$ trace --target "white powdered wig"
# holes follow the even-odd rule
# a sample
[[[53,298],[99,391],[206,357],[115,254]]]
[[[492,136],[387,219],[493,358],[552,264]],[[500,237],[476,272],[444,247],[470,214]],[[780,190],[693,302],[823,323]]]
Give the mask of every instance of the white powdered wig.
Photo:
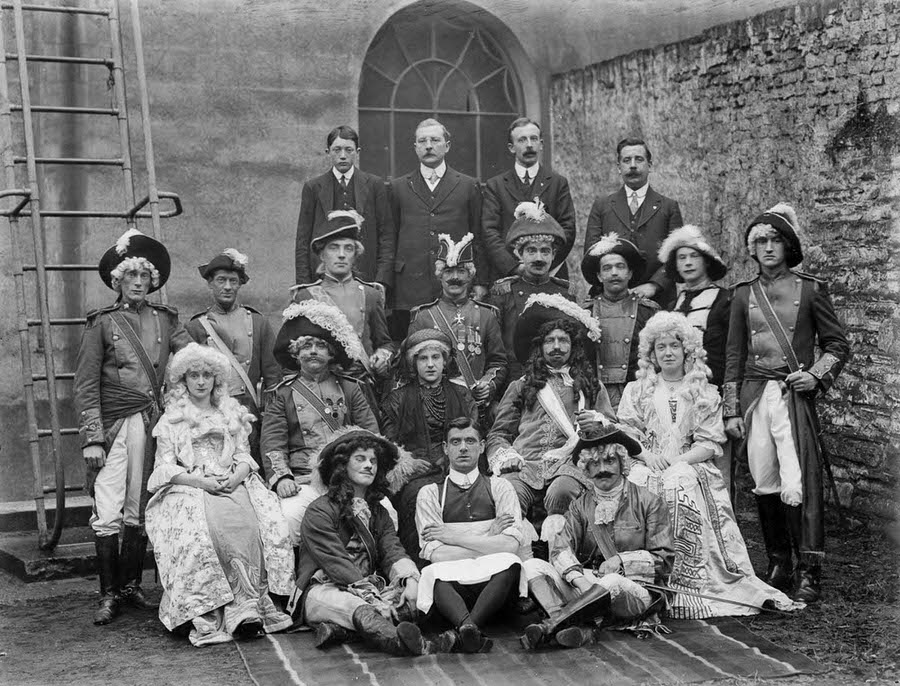
[[[114,289],[117,289],[123,276],[130,271],[140,271],[145,270],[149,272],[151,276],[151,285],[156,288],[160,282],[160,275],[158,270],[150,261],[143,257],[130,257],[121,261],[110,273],[110,280]]]

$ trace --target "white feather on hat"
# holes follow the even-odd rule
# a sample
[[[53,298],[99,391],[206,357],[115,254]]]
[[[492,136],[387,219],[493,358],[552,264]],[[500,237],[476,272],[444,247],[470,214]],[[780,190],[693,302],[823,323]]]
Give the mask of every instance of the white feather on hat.
[[[619,235],[615,232],[611,232],[603,236],[591,247],[590,246],[589,254],[594,257],[600,257],[612,251],[619,244]]]
[[[248,256],[233,248],[228,248],[223,250],[223,254],[230,258],[232,262],[242,268],[246,268],[249,260]]]
[[[658,258],[661,263],[666,264],[672,254],[682,247],[690,247],[709,255],[721,261],[717,253],[705,239],[700,228],[695,225],[685,225],[672,231],[661,244],[658,253]]]
[[[327,218],[328,221],[345,217],[353,221],[356,226],[360,228],[365,218],[355,210],[351,209],[349,210],[334,210],[328,213]]]
[[[443,261],[447,267],[454,267],[458,265],[460,256],[463,250],[473,242],[474,238],[473,234],[469,232],[462,237],[458,242],[454,242],[452,238],[449,234],[439,234],[438,237],[439,242],[445,245],[447,250],[446,256],[435,261]]]
[[[522,314],[533,305],[540,305],[551,309],[555,309],[567,316],[577,321],[587,329],[587,334],[590,339],[596,342],[601,341],[601,329],[598,321],[585,309],[557,293],[535,293],[529,296],[523,309]]]
[[[299,317],[304,317],[317,326],[330,332],[344,349],[351,359],[361,360],[366,358],[366,354],[358,335],[344,313],[335,306],[312,299],[308,299],[290,304],[282,313],[283,319],[285,321]]]
[[[787,221],[798,235],[800,230],[799,224],[796,212],[792,206],[784,202],[780,202],[768,210],[769,213],[780,215],[782,217]]]
[[[120,236],[115,245],[116,253],[121,256],[127,252],[131,237],[138,235],[145,235],[135,228],[131,228]]]
[[[515,219],[526,218],[534,222],[543,222],[546,216],[545,205],[539,199],[533,202],[529,201],[524,201],[518,204],[514,212]]]

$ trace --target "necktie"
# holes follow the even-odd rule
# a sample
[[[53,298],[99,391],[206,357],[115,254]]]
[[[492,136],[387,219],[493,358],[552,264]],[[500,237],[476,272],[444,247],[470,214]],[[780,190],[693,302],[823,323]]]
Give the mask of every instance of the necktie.
[[[522,181],[523,187],[526,191],[530,189],[531,184],[531,180],[527,171],[527,169],[524,175],[523,174]]]
[[[436,186],[439,181],[439,177],[436,172],[437,171],[432,171],[432,172],[429,178],[429,184],[432,186]]]
[[[636,214],[639,208],[637,192],[633,192],[631,195],[629,204],[630,210],[632,214]]]
[[[343,189],[346,190],[347,188],[348,183],[347,178],[345,175],[341,175],[340,179],[340,183]]]

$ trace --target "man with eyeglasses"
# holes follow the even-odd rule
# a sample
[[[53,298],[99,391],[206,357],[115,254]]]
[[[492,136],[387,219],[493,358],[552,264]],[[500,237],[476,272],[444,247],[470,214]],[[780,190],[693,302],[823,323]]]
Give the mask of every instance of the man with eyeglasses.
[[[480,249],[482,197],[476,180],[449,167],[444,159],[450,149],[450,132],[436,119],[426,119],[417,126],[414,139],[414,148],[420,163],[418,168],[391,183],[391,199],[397,242],[394,263],[395,287],[393,297],[392,335],[396,341],[406,337],[411,309],[440,297],[441,285],[434,271],[440,248],[439,235],[444,234],[457,243],[469,232],[475,237],[476,272],[473,292],[474,298],[482,300],[487,296],[487,263],[484,249]]]
[[[355,273],[365,281],[377,281],[390,290],[393,279],[394,245],[394,227],[384,181],[380,177],[364,172],[357,167],[360,150],[358,133],[350,126],[339,126],[330,131],[326,139],[326,153],[333,164],[329,171],[305,183],[302,190],[300,212],[296,234],[295,255],[295,284],[310,283],[315,279],[318,257],[309,249],[315,229],[326,222],[330,212],[354,210],[363,217],[359,240],[365,248],[355,265]]]

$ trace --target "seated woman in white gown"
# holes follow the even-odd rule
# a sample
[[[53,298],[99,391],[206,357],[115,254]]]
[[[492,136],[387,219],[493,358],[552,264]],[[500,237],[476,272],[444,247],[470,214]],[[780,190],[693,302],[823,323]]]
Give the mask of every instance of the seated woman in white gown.
[[[293,555],[277,495],[266,487],[258,475],[258,466],[250,455],[248,440],[252,416],[228,394],[229,363],[223,354],[211,348],[191,343],[174,356],[169,366],[166,410],[152,433],[158,438],[155,465],[147,486],[153,496],[146,510],[146,529],[153,546],[163,593],[158,615],[169,631],[193,625],[188,638],[195,647],[284,630],[292,624],[290,616],[278,610],[268,594],[288,595],[293,589]]]
[[[665,498],[672,524],[675,556],[670,585],[687,591],[676,594],[668,611],[670,617],[691,619],[718,616],[756,614],[755,608],[770,601],[779,609],[788,610],[798,607],[793,601],[755,576],[742,535],[739,531],[726,485],[713,459],[720,457],[725,439],[720,398],[716,387],[710,384],[701,334],[680,313],[658,312],[648,322],[640,334],[637,380],[626,385],[617,413],[623,429],[639,441],[644,449],[636,458],[627,479]],[[718,598],[701,598],[687,592]]]

